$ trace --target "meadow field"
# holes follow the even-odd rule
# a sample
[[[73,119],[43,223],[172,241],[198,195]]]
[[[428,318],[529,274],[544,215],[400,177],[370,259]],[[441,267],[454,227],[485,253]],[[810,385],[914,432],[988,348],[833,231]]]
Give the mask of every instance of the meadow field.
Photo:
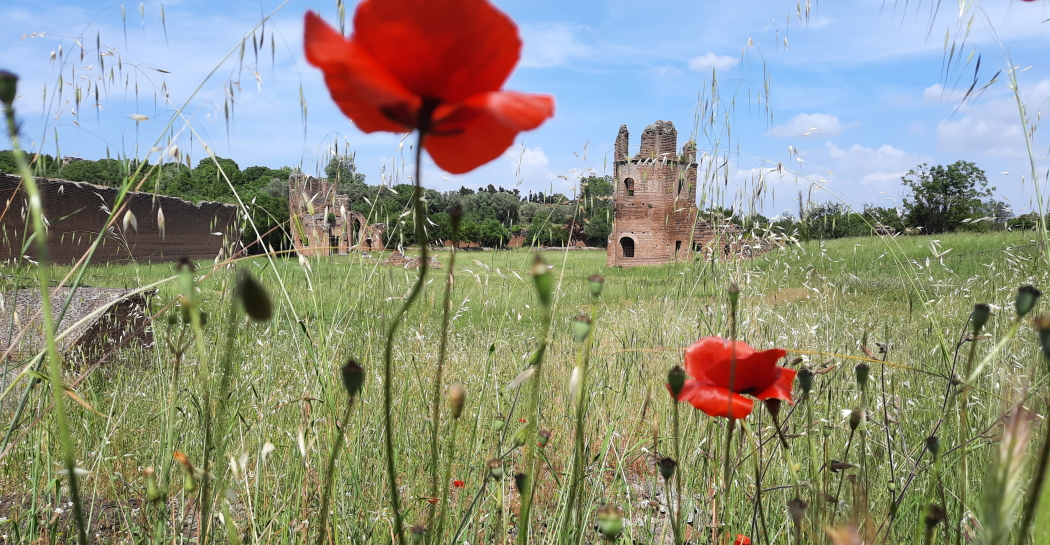
[[[446,280],[453,255],[446,249],[394,339],[391,389],[397,488],[405,526],[422,525],[427,543],[511,543],[517,539],[521,499],[514,475],[524,472],[529,388],[538,388],[540,429],[551,432],[539,454],[530,543],[597,543],[603,539],[599,524],[611,506],[624,514],[620,543],[673,543],[676,518],[688,543],[853,543],[853,530],[868,543],[963,543],[994,536],[1022,544],[1016,524],[1039,450],[1046,439],[1047,369],[1030,319],[1017,320],[1013,302],[1020,285],[1050,286],[1045,247],[1032,232],[846,239],[788,244],[750,260],[702,260],[656,267],[608,269],[604,251],[457,251],[444,366],[437,381]],[[157,286],[153,349],[120,351],[98,365],[67,359],[66,382],[75,394],[65,403],[89,537],[103,543],[200,543],[201,510],[215,516],[209,539],[231,543],[396,543],[384,457],[383,356],[386,331],[416,278],[416,271],[385,265],[377,253],[309,259],[260,256],[218,266],[202,262],[192,272],[201,322],[179,309],[185,276],[172,264],[90,265],[81,280],[88,287]],[[788,351],[781,365],[815,372],[808,399],[799,385],[779,416],[786,449],[761,403],[727,441],[726,419],[713,418],[681,402],[679,423],[666,387],[668,369],[682,364],[684,349],[704,336],[731,336],[729,285],[740,286],[736,336],[758,349],[778,347]],[[60,543],[75,537],[49,388],[31,388],[24,412],[13,422],[14,406],[33,375],[25,372],[3,395],[5,439],[0,466],[0,529],[5,543]],[[546,259],[554,281],[550,331],[541,376],[520,377],[544,340],[544,310],[532,277],[534,254]],[[274,306],[271,321],[248,321],[234,296],[239,271],[247,270],[264,285]],[[586,400],[579,473],[573,468],[577,408],[569,383],[574,368],[586,361],[589,371],[579,390]],[[352,358],[364,369],[365,385],[349,405],[339,370]],[[956,405],[964,366],[984,362],[960,417]],[[975,303],[987,303],[993,312],[979,339],[966,341]],[[4,267],[4,289],[35,287],[32,269]],[[444,401],[453,383],[465,390],[465,409],[454,419]],[[327,525],[320,522],[330,460],[335,459]],[[1045,500],[1035,518],[1036,543],[1050,531]],[[662,459],[677,459],[677,480],[661,478]],[[1033,412],[1031,419],[1003,420],[1020,403]],[[590,315],[590,336],[581,341],[575,320]],[[212,465],[203,471],[206,434],[213,435]],[[5,362],[16,374],[35,364],[26,358]],[[589,276],[605,277],[600,296],[591,296]],[[871,369],[864,389],[855,377],[858,363]],[[930,503],[943,508],[951,525],[930,514]],[[440,399],[440,421],[434,435],[433,400]],[[69,269],[52,265],[51,278],[62,278]],[[1015,478],[995,479],[1005,466]],[[579,509],[565,509],[571,493]]]

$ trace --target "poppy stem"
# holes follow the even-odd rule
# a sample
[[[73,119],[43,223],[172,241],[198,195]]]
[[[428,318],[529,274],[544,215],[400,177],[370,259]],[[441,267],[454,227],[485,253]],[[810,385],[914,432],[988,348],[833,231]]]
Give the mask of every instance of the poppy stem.
[[[393,441],[393,421],[391,415],[393,379],[392,372],[392,349],[396,333],[404,316],[417,298],[423,287],[429,264],[428,247],[424,232],[425,210],[422,198],[423,190],[421,183],[421,162],[423,145],[425,136],[424,132],[420,131],[415,152],[415,187],[412,198],[415,214],[414,223],[417,242],[420,246],[420,261],[418,278],[388,328],[384,353],[383,404],[386,465],[391,507],[394,520],[394,532],[400,545],[405,545],[395,463],[395,455]]]
[[[439,508],[438,523],[436,532],[431,533],[432,538],[431,543],[441,543],[446,516],[448,508],[448,493],[452,467],[454,456],[459,419],[453,419],[452,429],[450,435],[449,443],[447,449],[447,458],[443,483],[444,487]]]
[[[674,531],[675,541],[676,545],[681,545],[683,542],[683,537],[681,531],[681,481],[682,471],[680,467],[675,473],[674,477],[676,488],[676,505],[674,511],[672,511],[672,526]],[[676,462],[681,466],[682,460],[680,453],[680,445],[679,434],[680,425],[679,404],[677,399],[673,399],[673,435],[675,458]]]
[[[341,450],[345,433],[354,403],[354,398],[351,397],[345,410],[337,430],[336,438],[331,451],[326,468],[320,514],[319,533],[317,539],[317,545],[324,545],[327,535],[327,522],[330,502],[334,481],[335,464],[340,450]]]

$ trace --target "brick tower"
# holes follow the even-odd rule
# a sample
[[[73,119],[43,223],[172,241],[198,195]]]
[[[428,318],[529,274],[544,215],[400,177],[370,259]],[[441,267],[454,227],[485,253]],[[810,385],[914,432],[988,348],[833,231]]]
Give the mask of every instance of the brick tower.
[[[670,121],[657,121],[644,129],[638,154],[630,157],[628,152],[629,134],[626,125],[621,125],[615,144],[614,169],[616,185],[614,191],[614,226],[608,242],[607,265],[629,267],[639,265],[659,264],[690,259],[694,242],[698,234],[695,229],[698,211],[696,204],[697,179],[696,147],[694,142],[685,143],[680,154],[676,154],[678,132]]]

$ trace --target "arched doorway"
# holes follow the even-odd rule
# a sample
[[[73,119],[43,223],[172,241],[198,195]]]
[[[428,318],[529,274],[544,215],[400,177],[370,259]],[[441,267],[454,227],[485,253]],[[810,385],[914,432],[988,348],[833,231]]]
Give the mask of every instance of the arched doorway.
[[[635,254],[635,244],[634,240],[629,237],[622,237],[620,240],[620,244],[622,252],[623,257],[628,258],[633,258]]]

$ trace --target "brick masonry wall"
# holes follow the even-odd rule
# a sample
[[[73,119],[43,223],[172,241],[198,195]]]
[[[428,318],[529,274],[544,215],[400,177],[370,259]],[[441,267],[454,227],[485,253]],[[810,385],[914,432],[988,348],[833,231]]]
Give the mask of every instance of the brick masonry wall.
[[[176,198],[145,193],[130,193],[127,198],[129,208],[136,218],[138,229],[130,228],[124,233],[122,226],[123,214],[103,239],[92,259],[93,263],[142,261],[171,261],[186,257],[193,259],[212,259],[240,241],[236,206],[212,202],[203,202],[198,205]],[[48,247],[52,262],[67,263],[77,260],[86,252],[104,226],[118,193],[118,189],[71,181],[36,179],[41,192],[44,215],[48,223]],[[21,258],[30,229],[27,229],[28,212],[27,199],[19,177],[0,172],[0,262]],[[158,223],[158,210],[162,210],[165,221],[165,235],[161,235]],[[24,253],[35,259],[36,253],[35,244],[30,244]]]
[[[657,121],[643,131],[639,153],[628,159],[629,134],[626,126],[621,126],[615,145],[615,172],[616,186],[614,190],[614,226],[608,242],[607,261],[608,266],[629,266],[658,264],[691,259],[693,242],[699,242],[710,237],[710,230],[705,222],[698,222],[696,202],[697,166],[695,162],[695,145],[690,142],[677,155],[677,134],[672,122]],[[633,258],[627,255],[633,244]]]
[[[293,175],[289,181],[289,209],[293,224],[291,230],[294,247],[299,254],[310,257],[346,253],[351,250],[370,251],[384,249],[385,226],[379,223],[369,224],[365,216],[350,209],[347,195],[337,193],[334,185],[329,183],[326,179]],[[328,214],[334,215],[334,223],[329,223]]]

